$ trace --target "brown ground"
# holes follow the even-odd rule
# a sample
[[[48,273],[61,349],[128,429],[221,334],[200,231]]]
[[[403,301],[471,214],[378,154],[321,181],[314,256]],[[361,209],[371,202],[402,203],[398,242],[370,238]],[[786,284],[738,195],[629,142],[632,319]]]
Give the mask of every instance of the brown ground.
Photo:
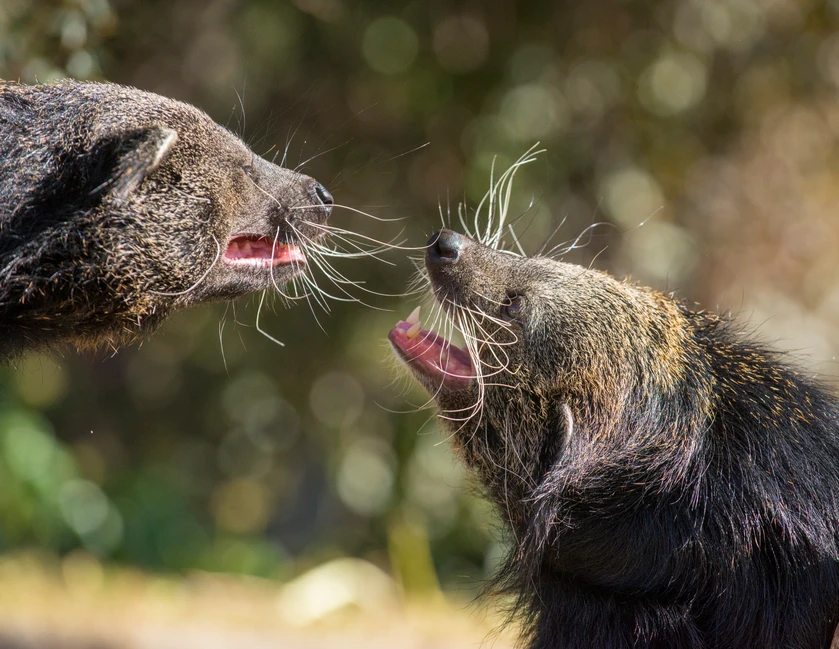
[[[514,643],[510,634],[494,634],[495,622],[474,605],[442,599],[406,604],[396,588],[389,589],[383,575],[362,572],[354,590],[340,580],[318,581],[324,595],[314,600],[316,605],[350,593],[343,599],[356,600],[327,613],[302,610],[297,605],[307,597],[305,588],[278,585],[268,581],[219,575],[197,574],[181,579],[155,577],[127,570],[105,569],[88,557],[79,556],[58,564],[28,557],[0,558],[0,649],[336,649],[439,649],[479,647],[511,649]]]

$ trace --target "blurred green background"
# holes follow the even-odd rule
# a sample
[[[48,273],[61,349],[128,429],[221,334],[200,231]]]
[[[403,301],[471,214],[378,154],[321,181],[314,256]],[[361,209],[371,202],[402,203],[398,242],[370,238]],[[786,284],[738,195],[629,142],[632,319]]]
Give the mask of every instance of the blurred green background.
[[[526,3],[218,0],[3,0],[0,4],[0,77],[30,83],[68,76],[129,84],[198,105],[269,158],[288,147],[287,166],[298,166],[330,188],[339,204],[399,222],[382,223],[338,206],[330,223],[377,238],[419,247],[441,224],[438,208],[474,207],[488,187],[491,165],[502,170],[538,140],[546,150],[517,177],[511,210],[526,249],[535,253],[563,220],[550,245],[582,238],[564,259],[596,266],[736,315],[759,335],[823,378],[835,374],[839,311],[839,0],[550,1]],[[255,331],[255,302],[211,306],[176,316],[145,344],[111,355],[29,357],[0,376],[0,551],[37,547],[59,556],[81,549],[103,560],[163,573],[218,571],[286,579],[334,557],[361,557],[393,574],[408,593],[475,591],[503,551],[498,523],[444,443],[422,395],[390,359],[386,331],[419,301],[353,292],[370,305],[330,303],[330,314],[304,304],[263,314],[260,325],[287,345],[281,348]],[[406,252],[385,253],[392,266],[370,259],[336,261],[343,273],[377,292],[401,293],[413,272]]]

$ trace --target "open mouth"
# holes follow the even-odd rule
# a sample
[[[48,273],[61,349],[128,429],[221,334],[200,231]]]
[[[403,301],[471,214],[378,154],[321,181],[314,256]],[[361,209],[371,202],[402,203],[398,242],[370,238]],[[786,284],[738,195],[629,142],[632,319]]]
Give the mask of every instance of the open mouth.
[[[469,353],[464,349],[454,345],[435,332],[422,329],[419,318],[419,307],[417,307],[406,320],[398,322],[390,332],[388,337],[398,356],[422,378],[428,379],[433,386],[444,386],[451,389],[462,389],[470,386],[477,376]]]
[[[245,234],[232,237],[228,243],[224,256],[224,261],[230,265],[263,268],[268,268],[295,263],[306,263],[306,257],[297,246],[284,244],[264,236]]]

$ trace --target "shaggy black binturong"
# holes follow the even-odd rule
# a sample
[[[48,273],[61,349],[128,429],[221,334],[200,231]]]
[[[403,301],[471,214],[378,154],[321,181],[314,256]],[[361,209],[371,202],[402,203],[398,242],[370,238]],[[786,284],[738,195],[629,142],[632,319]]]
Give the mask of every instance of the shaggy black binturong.
[[[459,349],[413,322],[400,322],[389,336],[396,351],[436,401],[441,419],[460,457],[475,474],[509,526],[512,550],[497,583],[515,593],[532,649],[827,649],[839,618],[839,402],[830,391],[792,369],[775,354],[745,337],[725,318],[694,309],[667,295],[612,278],[604,273],[540,257],[527,258],[506,254],[445,229],[431,240],[426,255],[427,274],[438,303],[464,335],[467,349]]]

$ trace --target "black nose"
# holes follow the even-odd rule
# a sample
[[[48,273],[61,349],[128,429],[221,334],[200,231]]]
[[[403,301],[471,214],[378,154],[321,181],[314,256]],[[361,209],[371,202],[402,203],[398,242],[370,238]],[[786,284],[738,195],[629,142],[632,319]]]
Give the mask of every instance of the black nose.
[[[464,239],[457,233],[447,229],[444,229],[432,235],[427,244],[426,258],[429,262],[441,264],[448,264],[455,263],[458,259],[464,243]]]
[[[316,183],[314,187],[314,192],[316,197],[324,207],[329,208],[334,204],[334,199],[330,192],[320,183]]]

